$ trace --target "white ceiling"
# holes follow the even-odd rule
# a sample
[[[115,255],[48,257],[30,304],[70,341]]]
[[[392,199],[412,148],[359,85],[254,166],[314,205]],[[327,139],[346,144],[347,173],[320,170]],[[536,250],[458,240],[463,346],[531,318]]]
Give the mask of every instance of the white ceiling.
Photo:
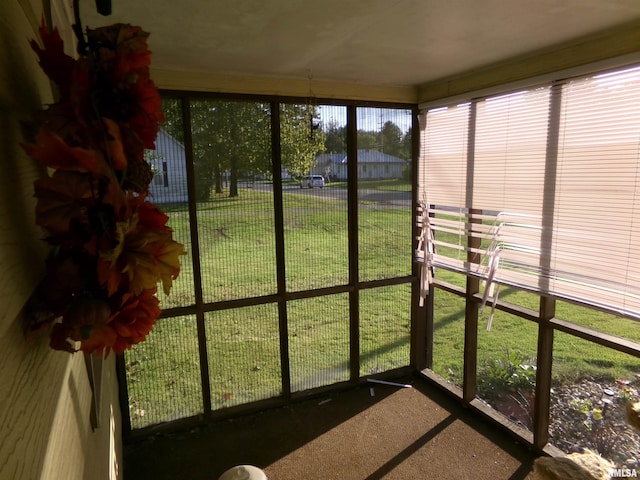
[[[612,28],[640,21],[640,0],[268,0],[113,0],[113,15],[104,18],[97,14],[92,0],[85,0],[80,7],[84,26],[94,27],[119,22],[138,25],[151,34],[149,40],[154,68],[181,71],[322,80],[388,86],[417,86],[543,50],[558,44],[576,41]]]

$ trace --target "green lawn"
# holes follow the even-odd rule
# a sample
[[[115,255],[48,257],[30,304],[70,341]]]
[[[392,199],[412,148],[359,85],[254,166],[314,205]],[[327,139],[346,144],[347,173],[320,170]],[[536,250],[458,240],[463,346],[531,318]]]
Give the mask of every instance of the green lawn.
[[[606,377],[610,379],[634,379],[640,372],[640,359],[609,349],[561,332],[556,332],[554,339],[554,375],[557,381],[572,381],[585,376]],[[495,359],[502,359],[515,354],[523,364],[535,365],[537,350],[537,324],[501,311],[495,311],[491,331],[486,330],[490,310],[488,306],[481,314],[478,332],[478,364],[480,369],[492,364]],[[464,339],[464,304],[463,299],[447,292],[438,291],[435,298],[436,308],[434,343],[434,371],[455,384],[462,385],[462,351]],[[559,301],[556,315],[560,318],[610,334],[640,342],[640,323],[594,310]],[[537,295],[503,287],[500,293],[501,300],[536,310],[539,302]],[[462,283],[462,276],[440,270],[437,275],[444,280],[456,284]]]
[[[273,197],[269,191],[244,188],[236,199],[220,196],[197,206],[197,217],[204,302],[214,302],[277,293],[276,274]],[[208,313],[205,322],[212,408],[217,409],[276,396],[281,393],[281,380],[277,305],[271,304]],[[129,392],[133,428],[202,412],[198,348],[194,316],[161,319],[146,341],[136,346],[126,357],[130,372]],[[284,224],[286,284],[289,292],[347,284],[349,280],[348,262],[347,200],[313,196],[295,190],[284,195]],[[349,380],[349,306],[347,293],[288,302],[291,390],[298,391]],[[410,288],[409,284],[362,291],[360,304],[361,374],[366,375],[409,365]],[[406,208],[366,208],[359,214],[360,262],[361,279],[368,280],[410,275],[411,270],[411,212]],[[168,297],[161,295],[161,306],[165,308],[195,304],[191,254],[183,257],[181,273]],[[185,205],[170,205],[163,208],[169,215],[176,239],[184,243],[190,253],[188,212]]]
[[[272,193],[263,190],[242,189],[238,198],[219,197],[197,205],[204,301],[214,302],[276,293],[275,237]],[[217,409],[281,395],[279,327],[277,305],[270,304],[208,313],[205,320],[211,403]],[[195,316],[161,319],[147,340],[126,354],[132,428],[202,413],[202,396]],[[313,197],[297,191],[284,195],[285,274],[288,292],[346,284],[348,280],[347,200]],[[349,306],[347,293],[292,301],[287,306],[292,391],[299,391],[349,379]],[[360,291],[360,374],[365,376],[409,364],[410,286],[406,284]],[[359,209],[359,256],[361,281],[409,275],[411,270],[411,232],[412,212],[407,208],[365,208]],[[555,336],[554,375],[565,380],[585,375],[604,375],[616,378],[627,378],[640,372],[638,359],[560,333]],[[483,373],[490,373],[497,359],[515,360],[535,366],[537,327],[534,323],[497,311],[490,331],[486,332],[487,309],[479,328],[478,364]],[[462,298],[437,290],[434,347],[434,371],[458,385],[461,381],[464,340],[464,306]],[[640,342],[640,324],[569,304],[560,304],[557,316]],[[195,304],[191,254],[183,257],[181,273],[169,297],[161,296],[162,308]],[[190,251],[188,214],[185,205],[164,206],[177,239]],[[502,299],[537,310],[538,299],[535,295],[504,288],[500,295]],[[439,270],[438,278],[463,286],[464,277]],[[404,188],[400,182],[371,183],[367,188]]]

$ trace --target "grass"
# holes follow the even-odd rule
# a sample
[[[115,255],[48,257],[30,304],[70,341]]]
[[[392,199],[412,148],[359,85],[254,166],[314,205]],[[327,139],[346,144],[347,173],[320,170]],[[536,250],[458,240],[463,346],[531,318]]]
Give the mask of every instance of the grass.
[[[197,215],[204,302],[212,302],[271,294],[277,292],[273,198],[268,190],[246,189],[233,199],[221,196],[197,205]],[[207,313],[205,324],[212,409],[217,409],[281,395],[280,351],[277,306],[271,304]],[[195,317],[179,317],[160,320],[148,340],[136,346],[127,356],[132,423],[135,428],[202,412],[202,397]],[[348,221],[346,200],[315,196],[296,190],[284,196],[284,232],[286,283],[289,292],[347,284],[349,280],[348,261]],[[289,335],[288,339],[292,391],[298,391],[348,380],[350,373],[349,297],[346,293],[288,302],[287,308]],[[361,373],[365,375],[409,365],[410,286],[400,285],[362,291],[360,305]],[[411,212],[407,209],[386,207],[382,210],[368,208],[360,213],[359,220],[361,278],[369,280],[409,275],[411,271]],[[161,296],[161,307],[194,305],[192,258],[190,254],[183,258],[182,271],[169,296]],[[169,215],[175,238],[191,250],[189,238],[189,216],[185,205],[168,205],[163,208]]]
[[[197,207],[204,301],[213,302],[276,293],[276,277],[273,196],[268,190],[242,189],[238,198],[219,196]],[[282,386],[278,313],[276,304],[270,304],[207,313],[205,327],[212,408],[218,409],[281,395]],[[147,341],[137,345],[126,356],[132,424],[134,428],[201,413],[203,406],[195,316],[160,319]],[[346,284],[348,277],[348,241],[346,200],[317,197],[295,190],[284,196],[285,273],[288,292]],[[299,391],[349,379],[349,306],[347,293],[290,301],[287,306],[292,391]],[[368,375],[408,365],[410,332],[410,284],[360,290],[360,375]],[[363,208],[358,211],[359,271],[361,281],[410,275],[412,213],[409,208],[386,208]],[[640,372],[637,359],[565,334],[556,334],[554,348],[554,376],[565,381],[588,375],[624,378]],[[478,333],[478,363],[481,370],[501,358],[520,358],[535,365],[538,325],[502,312],[496,312],[490,333],[482,321]],[[464,299],[437,290],[434,347],[434,370],[448,380],[460,384],[464,343]],[[575,322],[640,342],[640,324],[570,304],[559,304],[558,315]],[[195,304],[191,254],[183,258],[181,274],[168,297],[161,295],[162,308]],[[190,249],[188,212],[185,205],[165,205],[176,238]],[[537,295],[504,288],[500,293],[501,299],[537,310]],[[454,284],[464,285],[464,276],[438,271],[435,275]],[[374,182],[365,188],[405,189],[400,182]]]
[[[609,349],[561,332],[556,332],[554,338],[554,377],[557,382],[572,382],[588,376],[616,379],[634,379],[640,372],[640,359]],[[478,364],[480,369],[510,352],[515,352],[529,364],[535,365],[537,352],[537,324],[501,311],[495,312],[491,330],[486,330],[489,313],[488,307],[481,315],[478,332]],[[464,300],[450,293],[437,291],[434,342],[434,371],[455,384],[462,385],[462,351],[464,344]],[[557,316],[581,325],[640,343],[640,323],[572,304],[559,302]],[[504,288],[499,298],[514,304],[537,309],[537,295]],[[461,283],[462,276],[440,271],[440,276],[455,284]]]

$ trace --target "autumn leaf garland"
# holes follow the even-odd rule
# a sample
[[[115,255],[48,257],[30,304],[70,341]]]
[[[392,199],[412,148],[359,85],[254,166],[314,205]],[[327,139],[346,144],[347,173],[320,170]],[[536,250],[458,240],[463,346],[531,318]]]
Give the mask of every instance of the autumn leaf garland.
[[[43,23],[40,29],[41,45],[31,42],[43,70],[57,86],[60,99],[36,116],[24,147],[27,154],[47,170],[48,174],[35,181],[36,223],[47,232],[46,240],[52,249],[46,263],[46,274],[31,298],[27,314],[32,329],[40,329],[52,325],[50,342],[51,348],[72,352],[80,350],[86,353],[119,353],[145,339],[160,314],[157,286],[160,282],[166,295],[180,271],[179,257],[185,253],[184,247],[173,239],[167,215],[146,199],[153,174],[144,157],[144,150],[155,148],[155,140],[163,115],[159,94],[149,75],[150,53],[146,42],[148,35],[138,27],[122,24],[87,30],[84,50],[77,60],[66,55],[58,31],[50,31]]]

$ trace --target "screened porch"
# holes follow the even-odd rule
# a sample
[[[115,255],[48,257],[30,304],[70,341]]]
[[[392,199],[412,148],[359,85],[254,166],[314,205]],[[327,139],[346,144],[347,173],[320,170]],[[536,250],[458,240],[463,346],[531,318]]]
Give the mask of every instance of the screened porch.
[[[166,136],[153,153],[158,192],[176,235],[190,252],[171,295],[162,298],[163,316],[146,342],[135,347],[118,362],[127,436],[137,441],[165,432],[210,425],[262,411],[312,402],[319,408],[345,390],[380,386],[373,383],[408,377],[420,388],[444,392],[536,453],[558,455],[588,447],[622,468],[638,468],[639,437],[624,421],[626,401],[637,397],[640,379],[637,278],[635,231],[640,74],[634,66],[604,70],[455,102],[419,105],[175,92],[163,91]],[[312,188],[299,180],[307,172],[323,176],[324,184]],[[585,212],[592,220],[584,229]]]
[[[0,295],[3,300],[0,343],[0,478],[56,480],[214,478],[233,465],[254,464],[272,479],[531,479],[535,459],[591,450],[610,463],[609,476],[637,476],[640,471],[640,434],[629,425],[626,407],[640,401],[640,168],[640,3],[627,0],[541,0],[534,2],[491,0],[257,1],[145,0],[9,0],[0,4],[4,53],[0,58],[3,175],[0,179]],[[53,64],[82,56],[83,30],[121,23],[141,26],[114,30],[118,39],[95,37],[83,52],[109,64],[104,42],[124,47],[131,64],[118,65],[117,74],[144,90],[116,105],[109,90],[100,90],[100,107],[126,117],[150,99],[154,129],[160,118],[155,95],[157,86],[164,116],[152,150],[118,139],[118,130],[129,140],[125,122],[113,132],[89,94],[85,106],[100,128],[92,138],[120,168],[118,189],[128,181],[129,162],[117,145],[127,143],[144,169],[156,225],[183,256],[159,277],[169,293],[158,287],[160,314],[148,335],[126,335],[137,343],[122,355],[83,357],[68,340],[92,345],[81,329],[51,345],[47,336],[25,335],[25,314],[53,250],[44,242],[36,180],[52,174],[24,148],[25,120],[48,112],[73,152],[80,137],[61,120],[75,108],[54,109],[59,92],[59,73]],[[94,210],[85,227],[108,229],[110,253],[120,250],[123,222],[99,223],[115,210]],[[58,30],[64,46],[50,36],[51,62],[43,71],[37,45],[41,23]],[[78,226],[57,209],[55,218],[70,230]],[[146,197],[147,187],[127,193],[127,202]],[[105,258],[88,242],[94,263],[103,267]],[[119,308],[131,299],[123,289],[113,306]],[[114,288],[103,276],[92,287]],[[104,183],[88,194],[102,200]],[[135,32],[133,47],[119,32]]]

